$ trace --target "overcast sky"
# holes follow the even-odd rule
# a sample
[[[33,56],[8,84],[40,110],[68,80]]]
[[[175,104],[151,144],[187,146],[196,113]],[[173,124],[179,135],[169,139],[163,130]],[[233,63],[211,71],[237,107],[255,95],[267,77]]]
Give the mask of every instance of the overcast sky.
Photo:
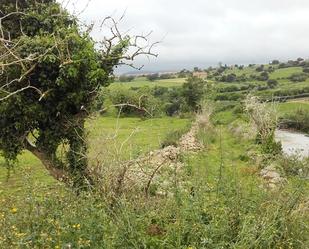
[[[309,58],[309,0],[303,0],[184,0],[92,0],[81,16],[82,19],[89,21],[98,21],[111,14],[116,18],[122,15],[126,11],[125,19],[121,25],[122,30],[131,29],[131,33],[136,34],[153,30],[153,41],[162,40],[161,44],[155,48],[160,57],[149,60],[145,58],[136,63],[145,65],[144,70],[176,70],[198,66],[204,68],[210,65],[216,65],[220,62],[231,64],[263,63],[275,59],[285,60],[300,57]],[[81,10],[85,7],[87,0],[75,0],[75,11]],[[71,4],[70,10],[74,9]],[[96,38],[101,35],[95,34]]]

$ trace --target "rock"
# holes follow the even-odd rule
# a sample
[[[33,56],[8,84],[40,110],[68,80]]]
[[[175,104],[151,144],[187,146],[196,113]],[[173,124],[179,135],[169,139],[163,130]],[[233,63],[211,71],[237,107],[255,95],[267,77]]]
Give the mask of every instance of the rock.
[[[178,183],[182,181],[182,177],[183,163],[179,162],[178,158],[182,152],[194,152],[200,150],[202,147],[196,138],[196,135],[198,131],[198,127],[195,122],[188,133],[184,134],[180,139],[178,147],[173,146],[169,146],[162,149],[152,151],[147,154],[147,156],[137,159],[128,166],[124,176],[123,185],[122,189],[129,192],[134,189],[149,189],[149,182],[151,186],[155,185],[157,188],[156,195],[168,197],[174,195],[169,191],[173,188],[176,178]]]
[[[278,172],[274,166],[271,165],[261,170],[260,175],[265,181],[266,182],[266,186],[271,189],[275,189],[279,186],[280,186],[286,182],[287,182],[287,179],[281,176]]]

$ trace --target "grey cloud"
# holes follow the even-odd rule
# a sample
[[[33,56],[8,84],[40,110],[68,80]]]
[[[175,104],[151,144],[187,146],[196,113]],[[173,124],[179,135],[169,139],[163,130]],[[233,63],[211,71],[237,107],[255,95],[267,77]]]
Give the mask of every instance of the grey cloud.
[[[220,61],[224,63],[235,63],[266,62],[274,58],[285,59],[309,56],[309,36],[307,29],[309,22],[309,0],[215,0],[196,0],[192,1],[182,0],[103,0],[92,0],[87,10],[83,13],[82,18],[88,21],[101,19],[105,16],[112,14],[119,17],[127,9],[125,20],[122,27],[124,31],[132,27],[132,32],[154,31],[153,40],[160,40],[164,37],[163,42],[157,48],[159,58],[151,60],[141,59],[136,62],[146,64],[145,70],[179,69],[186,67],[199,66],[203,67],[216,64]],[[86,1],[79,1],[74,8],[82,9]],[[100,37],[99,33],[94,36]],[[73,9],[72,5],[68,8]]]

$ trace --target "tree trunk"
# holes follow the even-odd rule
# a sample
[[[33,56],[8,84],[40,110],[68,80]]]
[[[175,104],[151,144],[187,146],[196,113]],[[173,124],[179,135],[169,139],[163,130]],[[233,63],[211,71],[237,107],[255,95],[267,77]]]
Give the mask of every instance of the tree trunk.
[[[25,145],[26,149],[29,151],[39,159],[48,171],[50,175],[56,179],[57,180],[63,182],[68,182],[69,178],[68,174],[64,169],[58,168],[56,166],[52,159],[44,152],[40,150],[28,140],[26,140]]]

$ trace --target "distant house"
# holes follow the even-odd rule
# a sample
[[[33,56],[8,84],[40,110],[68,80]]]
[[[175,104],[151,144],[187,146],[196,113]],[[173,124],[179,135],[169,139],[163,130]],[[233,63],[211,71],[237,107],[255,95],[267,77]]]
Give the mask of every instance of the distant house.
[[[193,72],[193,77],[197,77],[202,79],[206,79],[208,75],[207,72]]]

